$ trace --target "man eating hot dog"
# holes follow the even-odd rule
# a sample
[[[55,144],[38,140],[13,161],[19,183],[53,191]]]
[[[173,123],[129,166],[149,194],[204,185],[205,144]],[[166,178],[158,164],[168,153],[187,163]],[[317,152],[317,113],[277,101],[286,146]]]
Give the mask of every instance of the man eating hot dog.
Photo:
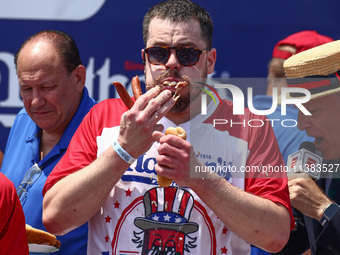
[[[286,179],[279,173],[266,178],[234,178],[212,174],[215,178],[209,176],[191,177],[192,166],[204,167],[203,154],[213,161],[219,158],[238,167],[266,165],[282,165],[283,161],[270,125],[265,124],[262,128],[250,128],[230,127],[217,131],[205,116],[200,115],[200,97],[202,90],[190,86],[193,80],[206,77],[213,72],[216,59],[216,49],[212,48],[212,22],[208,13],[198,5],[188,0],[169,0],[158,4],[151,8],[144,17],[143,32],[145,47],[142,51],[145,67],[146,93],[139,97],[129,111],[121,99],[105,100],[94,107],[86,117],[73,138],[66,154],[50,175],[44,188],[44,207],[43,220],[46,227],[51,233],[62,235],[89,221],[88,254],[221,254],[250,254],[250,243],[272,252],[280,251],[287,242],[293,223]],[[234,118],[238,121],[256,116],[248,112],[244,115],[232,116],[232,103],[223,100],[217,105],[209,103],[207,111],[216,116]],[[171,126],[184,128],[188,134],[187,141],[173,135],[165,135],[161,132]],[[158,187],[157,173],[174,181],[170,187]],[[204,144],[189,139],[199,132],[204,139]],[[212,146],[210,137],[218,131],[218,143]],[[190,123],[201,123],[190,128]],[[178,90],[179,81],[182,88]]]

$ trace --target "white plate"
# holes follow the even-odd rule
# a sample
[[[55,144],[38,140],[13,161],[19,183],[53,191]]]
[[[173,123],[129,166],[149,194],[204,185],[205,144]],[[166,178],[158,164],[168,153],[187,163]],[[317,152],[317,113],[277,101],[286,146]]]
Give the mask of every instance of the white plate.
[[[43,254],[47,254],[55,252],[59,250],[59,249],[53,246],[41,244],[37,244],[31,243],[33,244],[29,244],[29,252],[39,253]]]

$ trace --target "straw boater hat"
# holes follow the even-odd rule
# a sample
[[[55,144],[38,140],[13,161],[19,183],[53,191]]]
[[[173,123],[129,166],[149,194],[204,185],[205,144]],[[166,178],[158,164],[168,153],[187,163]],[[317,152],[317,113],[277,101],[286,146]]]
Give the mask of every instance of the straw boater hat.
[[[287,59],[284,63],[284,67],[286,75],[288,87],[304,88],[309,90],[311,94],[311,99],[313,99],[335,93],[340,92],[340,40],[328,43],[313,48],[299,53]],[[300,93],[290,93],[290,98],[298,98],[302,96]]]

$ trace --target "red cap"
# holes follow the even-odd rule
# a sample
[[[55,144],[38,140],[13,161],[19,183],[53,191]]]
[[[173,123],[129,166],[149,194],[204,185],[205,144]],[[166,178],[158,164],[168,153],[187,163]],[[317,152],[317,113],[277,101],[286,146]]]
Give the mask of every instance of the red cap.
[[[273,53],[273,57],[285,59],[287,59],[293,55],[292,53],[285,51],[280,50],[278,47],[282,45],[290,45],[295,46],[296,50],[295,54],[312,48],[326,43],[334,41],[333,39],[327,36],[321,35],[319,34],[315,31],[302,31],[293,34],[278,42],[274,48]]]

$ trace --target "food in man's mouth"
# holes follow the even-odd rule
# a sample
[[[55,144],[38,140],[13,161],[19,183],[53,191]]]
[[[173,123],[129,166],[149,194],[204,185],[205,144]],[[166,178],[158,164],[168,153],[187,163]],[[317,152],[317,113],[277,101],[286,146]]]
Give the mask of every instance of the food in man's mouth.
[[[162,82],[162,85],[167,86],[174,87],[176,89],[174,94],[173,97],[176,100],[181,96],[176,94],[184,87],[187,86],[187,82],[185,81],[178,81],[180,82],[172,81],[167,81],[169,80]]]

